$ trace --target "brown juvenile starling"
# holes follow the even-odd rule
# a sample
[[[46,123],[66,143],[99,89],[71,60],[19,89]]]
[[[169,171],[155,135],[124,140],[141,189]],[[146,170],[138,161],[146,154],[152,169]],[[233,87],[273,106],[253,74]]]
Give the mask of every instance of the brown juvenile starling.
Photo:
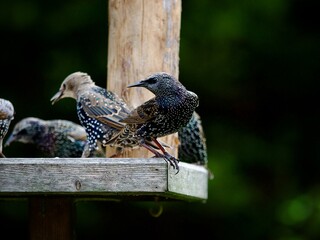
[[[85,130],[82,126],[71,121],[58,119],[52,120],[45,120],[33,117],[28,117],[19,121],[14,127],[12,132],[4,145],[9,146],[13,142],[19,142],[27,144],[34,144],[39,151],[42,157],[81,157],[86,141],[86,134]]]
[[[114,93],[96,85],[88,74],[81,72],[75,72],[66,77],[57,93],[51,98],[52,104],[56,103],[60,99],[69,97],[70,98],[76,99],[77,105],[77,114],[81,124],[85,128],[87,135],[87,143],[84,151],[81,157],[90,157],[94,156],[94,152],[98,149],[105,146],[105,143],[124,126],[124,123],[120,123],[119,120],[122,119],[129,114],[130,110],[126,103]]]
[[[207,166],[207,151],[206,140],[202,125],[201,119],[198,113],[194,112],[192,117],[188,123],[185,127],[179,129],[178,134],[179,143],[178,150],[178,157],[180,161],[202,165]]]
[[[177,171],[179,171],[178,160],[169,154],[158,141],[157,138],[178,132],[179,129],[187,125],[191,118],[195,109],[199,103],[198,96],[194,93],[188,90],[178,81],[172,76],[163,72],[158,72],[134,84],[129,85],[128,87],[144,87],[153,93],[155,97],[147,101],[133,110],[128,117],[124,118],[119,122],[126,123],[125,127],[108,142],[106,143],[123,148],[139,145],[148,149],[158,157],[161,157],[168,161]],[[154,142],[157,147],[162,151],[162,154],[149,144],[145,144],[148,142]]]
[[[11,122],[14,118],[14,108],[11,102],[5,99],[0,98],[0,156],[1,158],[5,158],[5,156],[2,151],[3,147],[3,140],[7,133]]]

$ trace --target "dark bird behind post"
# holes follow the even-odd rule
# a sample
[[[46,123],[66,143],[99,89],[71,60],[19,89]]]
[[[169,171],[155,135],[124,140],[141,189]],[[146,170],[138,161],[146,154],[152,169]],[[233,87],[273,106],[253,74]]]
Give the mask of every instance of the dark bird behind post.
[[[192,117],[185,127],[179,129],[178,133],[179,143],[178,154],[178,158],[184,162],[201,165],[207,166],[208,161],[207,150],[206,139],[201,119],[198,113],[194,112]]]

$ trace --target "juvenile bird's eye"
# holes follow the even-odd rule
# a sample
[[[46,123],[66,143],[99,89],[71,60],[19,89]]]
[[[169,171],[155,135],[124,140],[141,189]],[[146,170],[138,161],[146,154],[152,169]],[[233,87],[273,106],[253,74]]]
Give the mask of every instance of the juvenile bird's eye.
[[[64,83],[63,85],[63,89],[66,89],[66,84]]]
[[[23,129],[19,131],[18,134],[19,135],[26,135],[28,133],[26,129]]]
[[[146,81],[150,84],[155,84],[157,81],[157,79],[155,78],[151,78]]]

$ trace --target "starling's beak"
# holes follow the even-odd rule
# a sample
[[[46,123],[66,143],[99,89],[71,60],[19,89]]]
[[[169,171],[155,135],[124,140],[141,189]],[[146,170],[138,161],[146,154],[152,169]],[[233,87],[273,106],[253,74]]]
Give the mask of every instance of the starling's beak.
[[[144,81],[141,81],[134,83],[127,86],[128,88],[135,87],[139,87],[144,86]]]
[[[4,144],[5,147],[10,145],[14,140],[15,142],[15,135],[11,134],[7,140],[6,141],[5,146]]]
[[[64,91],[60,90],[49,100],[52,102],[52,105],[56,103],[58,101],[59,101],[63,94],[63,92]]]

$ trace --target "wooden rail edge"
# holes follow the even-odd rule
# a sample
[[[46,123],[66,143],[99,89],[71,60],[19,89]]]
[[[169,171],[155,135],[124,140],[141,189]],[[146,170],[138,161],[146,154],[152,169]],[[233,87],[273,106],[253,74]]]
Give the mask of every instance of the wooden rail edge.
[[[179,164],[180,170],[176,175],[176,170],[161,158],[5,158],[0,160],[0,198],[26,198],[39,195],[44,196],[60,196],[73,197],[77,199],[91,199],[114,200],[128,199],[133,200],[153,200],[156,198],[164,200],[206,201],[208,196],[208,170],[202,166],[181,162]]]

